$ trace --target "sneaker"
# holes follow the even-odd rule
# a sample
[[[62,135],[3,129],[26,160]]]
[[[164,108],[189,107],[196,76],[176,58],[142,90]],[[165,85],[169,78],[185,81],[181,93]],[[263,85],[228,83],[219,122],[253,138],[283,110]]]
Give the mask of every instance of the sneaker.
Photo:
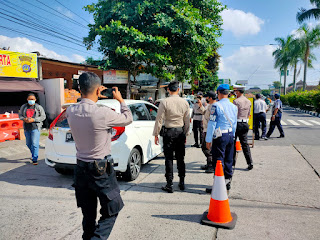
[[[205,165],[201,165],[201,167],[199,167],[203,170],[207,170],[208,169],[208,165],[207,164]]]
[[[253,165],[251,164],[247,166],[249,167],[246,169],[251,170],[253,169]]]
[[[33,163],[32,161],[33,165],[38,165],[38,161],[33,161]]]
[[[162,186],[161,189],[166,192],[171,193],[173,193],[173,186],[171,185],[172,186],[169,185],[165,185],[167,186]]]
[[[270,140],[266,137],[261,137],[261,139],[266,140]]]

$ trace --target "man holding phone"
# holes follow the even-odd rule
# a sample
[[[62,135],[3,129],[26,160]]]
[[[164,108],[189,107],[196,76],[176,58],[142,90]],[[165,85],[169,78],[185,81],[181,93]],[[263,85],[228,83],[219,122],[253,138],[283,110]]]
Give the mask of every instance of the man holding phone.
[[[77,151],[76,155],[77,159],[77,165],[75,171],[74,182],[77,204],[82,210],[83,216],[83,233],[82,237],[84,240],[95,239],[108,239],[119,212],[124,205],[120,195],[120,191],[113,166],[113,161],[111,155],[111,141],[112,127],[119,126],[128,126],[132,121],[132,116],[131,112],[125,103],[120,93],[116,87],[111,90],[114,99],[118,100],[120,104],[121,113],[119,114],[107,107],[99,107],[96,103],[99,98],[107,98],[100,93],[107,88],[101,85],[101,80],[95,73],[89,72],[85,72],[79,76],[79,88],[82,95],[82,99],[79,104],[75,104],[69,107],[66,112],[67,119],[74,139]],[[100,212],[101,216],[96,226],[97,204],[98,197],[101,207]]]

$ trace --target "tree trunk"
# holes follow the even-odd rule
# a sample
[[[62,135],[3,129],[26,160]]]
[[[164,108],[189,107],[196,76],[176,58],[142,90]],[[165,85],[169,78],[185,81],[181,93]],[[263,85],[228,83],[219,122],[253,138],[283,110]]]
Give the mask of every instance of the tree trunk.
[[[130,93],[131,89],[131,82],[130,77],[130,73],[128,70],[128,82],[127,87],[126,91],[127,89],[126,94],[126,98],[129,99],[130,99],[131,95],[131,91]]]
[[[286,85],[287,71],[287,66],[284,70],[284,91],[283,92],[285,96],[286,94]]]
[[[294,70],[293,81],[293,91],[296,91],[296,79],[297,65],[297,61],[294,66]]]
[[[308,58],[306,57],[304,61],[304,71],[303,86],[303,91],[307,90],[306,89],[306,80],[307,72]]]
[[[156,92],[155,93],[155,97],[154,101],[156,101],[158,99],[159,95],[160,88],[161,82],[161,81],[162,80],[158,79]]]

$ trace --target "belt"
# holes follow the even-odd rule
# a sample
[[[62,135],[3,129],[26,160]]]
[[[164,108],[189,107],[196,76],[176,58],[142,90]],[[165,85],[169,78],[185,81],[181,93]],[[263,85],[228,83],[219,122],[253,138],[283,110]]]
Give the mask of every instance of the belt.
[[[93,161],[87,162],[80,160],[77,159],[77,165],[81,167],[85,167],[95,162]]]
[[[184,130],[183,127],[169,128],[165,127],[166,130],[172,130],[183,131]]]
[[[248,123],[248,119],[237,119],[237,122],[244,122]]]
[[[230,128],[226,130],[221,130],[221,133],[227,133],[232,132],[232,128]]]
[[[202,115],[204,114],[198,113],[194,113],[194,115]]]

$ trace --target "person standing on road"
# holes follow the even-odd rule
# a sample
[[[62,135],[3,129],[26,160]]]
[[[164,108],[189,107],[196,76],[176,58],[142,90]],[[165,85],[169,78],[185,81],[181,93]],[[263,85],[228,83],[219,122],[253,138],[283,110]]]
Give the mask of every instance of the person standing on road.
[[[268,140],[268,139],[266,136],[266,129],[267,131],[266,124],[266,114],[268,110],[268,107],[265,101],[261,99],[261,95],[260,94],[256,94],[256,99],[254,102],[254,126],[255,140],[259,140],[260,138],[259,130],[260,126],[260,122],[261,123],[262,131],[261,139]]]
[[[236,106],[229,101],[228,96],[230,89],[229,84],[221,84],[217,89],[219,102],[214,103],[211,109],[210,118],[207,129],[206,141],[207,149],[212,149],[213,162],[216,162],[217,160],[221,160],[223,165],[226,184],[228,191],[231,187],[231,181],[233,173],[232,165],[233,165],[234,140],[237,124],[237,113],[238,111]]]
[[[165,174],[167,185],[162,187],[162,190],[173,194],[173,158],[174,151],[177,162],[178,174],[180,178],[179,185],[180,190],[185,190],[185,185],[184,181],[185,177],[185,164],[184,160],[185,154],[185,148],[186,136],[189,131],[190,120],[189,109],[189,105],[187,101],[179,96],[179,82],[175,81],[168,84],[168,89],[170,96],[162,101],[160,103],[155,123],[153,134],[155,137],[155,144],[159,145],[159,137],[160,131],[163,131],[163,146],[165,158],[166,173]]]
[[[204,169],[206,173],[214,173],[215,163],[213,163],[211,149],[207,149],[206,144],[206,137],[208,122],[210,118],[211,109],[213,104],[215,103],[217,98],[217,94],[212,91],[209,91],[208,93],[203,96],[206,97],[207,107],[205,113],[203,117],[203,133],[202,146],[202,150],[207,159],[207,164],[200,167],[203,171]]]
[[[245,86],[238,85],[234,85],[233,88],[235,93],[237,97],[233,102],[237,107],[238,108],[237,125],[235,136],[235,142],[239,136],[239,138],[241,145],[248,167],[247,169],[250,170],[253,168],[253,163],[249,145],[247,141],[247,136],[249,129],[249,123],[248,125],[250,114],[251,106],[251,102],[244,95]],[[236,151],[234,148],[234,160],[233,164],[235,167],[236,159]]]
[[[195,142],[195,144],[191,146],[194,147],[200,148],[200,146],[201,144],[202,146],[203,127],[203,115],[205,111],[205,109],[206,103],[204,103],[202,98],[203,94],[202,92],[198,92],[196,102],[193,106],[193,110],[191,118],[193,119],[193,130]],[[200,145],[199,144],[199,139],[200,141]]]
[[[27,103],[21,106],[19,113],[19,119],[24,121],[23,126],[26,139],[26,144],[30,151],[32,155],[32,161],[33,165],[37,165],[38,163],[39,145],[41,128],[43,123],[42,122],[46,119],[46,115],[44,110],[42,106],[36,103],[36,97],[34,93],[29,93],[27,99]]]
[[[282,114],[282,101],[280,100],[280,96],[279,94],[275,94],[274,96],[276,100],[275,99],[272,111],[272,115],[269,130],[267,134],[267,138],[270,138],[275,128],[276,125],[280,133],[280,136],[277,138],[283,138],[285,137],[281,122]]]
[[[82,237],[84,240],[103,239],[108,239],[118,215],[124,205],[120,195],[120,191],[113,166],[113,161],[111,155],[111,143],[112,127],[116,127],[127,126],[133,121],[131,112],[125,103],[118,88],[114,87],[113,96],[120,104],[121,113],[119,114],[107,107],[99,107],[96,103],[100,97],[105,98],[100,94],[106,88],[101,85],[101,80],[95,73],[87,72],[80,75],[79,80],[79,85],[82,96],[82,101],[67,108],[66,115],[75,143],[77,151],[76,155],[77,159],[77,165],[75,169],[74,184],[77,202],[77,206],[81,208],[83,215],[83,233]],[[97,206],[97,197],[101,206],[100,212],[101,216],[96,226]]]

